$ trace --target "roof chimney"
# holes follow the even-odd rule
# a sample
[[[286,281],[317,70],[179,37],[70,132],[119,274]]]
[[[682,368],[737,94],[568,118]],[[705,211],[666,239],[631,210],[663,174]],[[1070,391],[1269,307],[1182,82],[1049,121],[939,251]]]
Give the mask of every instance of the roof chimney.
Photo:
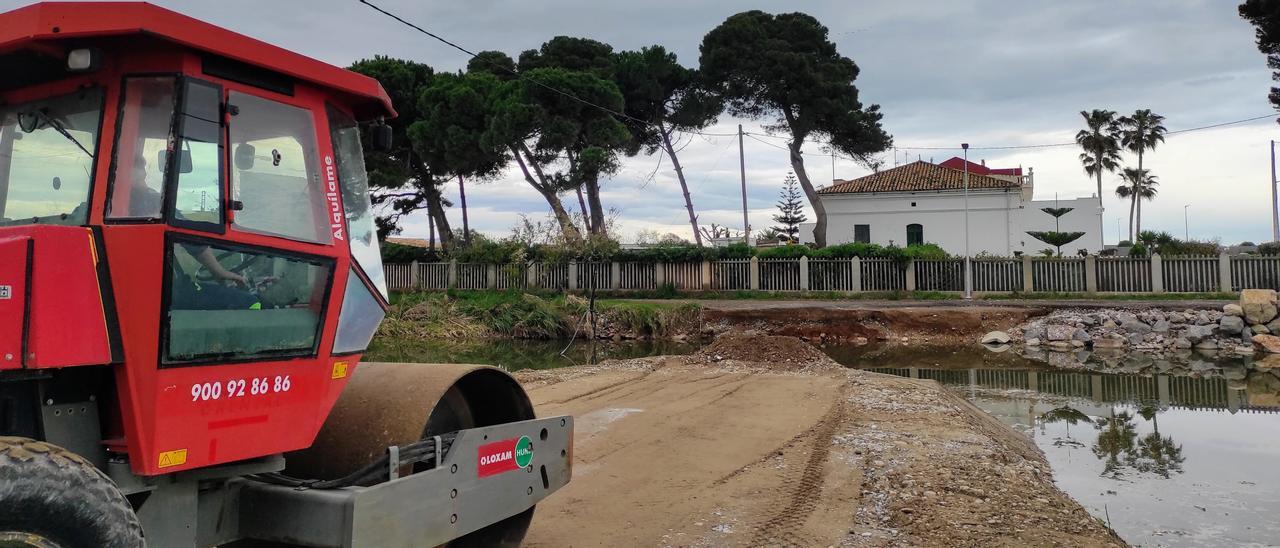
[[[983,160],[980,160],[982,166],[986,167],[985,160],[986,159],[981,159]]]

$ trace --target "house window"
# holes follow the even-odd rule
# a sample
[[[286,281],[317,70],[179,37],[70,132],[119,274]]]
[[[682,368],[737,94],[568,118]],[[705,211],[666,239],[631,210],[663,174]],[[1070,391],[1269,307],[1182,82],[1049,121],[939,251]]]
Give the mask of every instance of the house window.
[[[923,228],[921,224],[914,223],[907,225],[907,246],[923,244],[924,243],[923,234]]]
[[[856,224],[854,228],[854,241],[860,243],[870,243],[869,224]]]
[[[917,207],[917,203],[915,202],[911,202],[911,207]]]

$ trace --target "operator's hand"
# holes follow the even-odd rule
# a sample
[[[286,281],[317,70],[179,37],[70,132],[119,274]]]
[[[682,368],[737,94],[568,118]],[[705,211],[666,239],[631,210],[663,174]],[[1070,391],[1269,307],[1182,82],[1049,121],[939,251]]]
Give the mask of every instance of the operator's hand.
[[[214,272],[214,274],[220,281],[230,281],[241,287],[248,287],[248,280],[243,275],[225,270],[218,272]]]

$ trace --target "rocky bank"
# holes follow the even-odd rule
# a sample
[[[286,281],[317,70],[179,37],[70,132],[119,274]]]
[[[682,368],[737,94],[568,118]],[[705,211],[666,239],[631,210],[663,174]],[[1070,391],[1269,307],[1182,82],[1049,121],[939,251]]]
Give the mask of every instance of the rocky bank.
[[[1012,344],[1051,351],[1070,352],[1084,349],[1096,351],[1137,351],[1151,354],[1155,357],[1183,355],[1192,350],[1202,356],[1219,358],[1262,355],[1262,360],[1280,361],[1280,318],[1277,314],[1276,292],[1269,290],[1245,290],[1239,302],[1225,305],[1222,310],[1194,310],[1170,311],[1154,309],[1140,310],[1096,309],[1059,310],[1026,322],[1006,332],[990,332],[980,340],[989,345]]]

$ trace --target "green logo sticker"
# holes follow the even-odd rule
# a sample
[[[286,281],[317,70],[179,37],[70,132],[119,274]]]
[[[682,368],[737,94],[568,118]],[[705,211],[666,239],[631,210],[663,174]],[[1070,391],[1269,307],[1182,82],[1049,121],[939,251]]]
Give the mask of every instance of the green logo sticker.
[[[527,466],[532,462],[533,454],[533,449],[531,440],[527,436],[523,436],[516,442],[515,453],[515,462],[518,467],[523,468]]]

